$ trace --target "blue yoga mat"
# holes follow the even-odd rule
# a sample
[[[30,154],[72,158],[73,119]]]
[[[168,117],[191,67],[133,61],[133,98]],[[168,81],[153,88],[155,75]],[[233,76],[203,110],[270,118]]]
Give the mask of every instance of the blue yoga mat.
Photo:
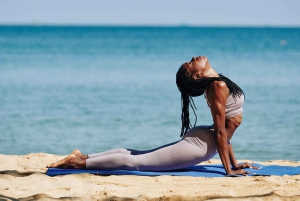
[[[88,173],[98,175],[129,175],[152,176],[160,176],[164,175],[179,176],[207,177],[215,177],[236,176],[240,175],[226,175],[223,166],[218,164],[216,165],[203,165],[191,166],[191,167],[174,171],[153,172],[141,171],[115,170],[99,170],[77,169],[69,169],[49,168],[46,174],[49,176],[53,176],[71,174],[75,174]],[[252,173],[247,176],[268,176],[275,175],[279,176],[288,175],[295,175],[300,174],[300,166],[296,167],[288,166],[270,165],[266,166],[259,164],[252,164],[261,168],[259,170],[249,169],[244,169],[247,171]]]

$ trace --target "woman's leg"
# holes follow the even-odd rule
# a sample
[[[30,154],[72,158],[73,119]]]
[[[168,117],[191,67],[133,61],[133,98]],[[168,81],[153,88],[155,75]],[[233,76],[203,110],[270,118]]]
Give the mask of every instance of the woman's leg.
[[[197,128],[190,130],[182,140],[178,141],[148,152],[144,154],[134,155],[128,154],[128,152],[124,153],[112,153],[94,158],[85,159],[74,154],[71,154],[62,162],[54,164],[48,167],[67,167],[95,169],[106,169],[110,170],[121,169],[129,170],[152,171],[159,171],[179,169],[193,165],[209,159],[215,155],[217,150],[212,138],[210,129],[198,127]]]
[[[102,156],[95,158],[91,158],[86,160],[86,168],[91,169],[107,169],[111,170],[118,169],[132,170],[149,171],[158,171],[171,170],[178,169],[186,167],[199,163],[209,159],[216,154],[216,147],[213,141],[210,129],[198,127],[188,132],[186,136],[181,140],[177,142],[169,144],[168,146],[164,146],[146,153],[145,154],[133,155],[128,154],[118,153]]]
[[[47,166],[48,168],[50,167],[54,168],[55,167],[65,168],[74,167],[70,164],[75,163],[77,163],[73,166],[76,168],[86,168],[86,160],[88,159],[101,157],[109,155],[117,154],[132,155],[136,155],[148,153],[152,152],[161,148],[169,146],[174,144],[178,142],[174,142],[162,146],[160,147],[149,150],[145,150],[139,151],[141,150],[128,149],[122,148],[110,150],[103,152],[92,154],[85,155],[80,152],[80,150],[76,150],[72,151],[70,155],[66,157],[59,161],[53,163]]]
[[[179,141],[171,143],[170,143],[157,148],[152,149],[148,150],[139,150],[123,148],[116,149],[110,150],[103,152],[98,153],[90,154],[87,155],[87,158],[95,158],[104,156],[114,154],[121,154],[136,155],[145,154],[151,152],[152,152],[161,148],[169,146],[174,144],[178,142]]]
[[[144,154],[136,155],[132,155],[119,153],[107,155],[101,157],[86,159],[86,169],[107,169],[111,170],[118,169],[132,170],[149,171],[159,171],[173,169],[171,168],[177,169],[177,166],[187,161],[193,161],[194,157],[190,155],[184,157],[180,156],[187,152],[191,152],[195,153],[197,150],[189,143],[183,140],[182,140],[170,146],[164,147],[155,151]]]

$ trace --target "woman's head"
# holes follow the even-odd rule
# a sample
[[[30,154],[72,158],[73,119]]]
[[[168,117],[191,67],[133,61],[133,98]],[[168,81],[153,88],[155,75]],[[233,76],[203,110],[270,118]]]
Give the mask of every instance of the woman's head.
[[[182,64],[179,70],[193,75],[194,77],[192,78],[196,79],[208,77],[212,77],[212,73],[213,74],[217,75],[215,71],[212,68],[209,62],[207,57],[203,56],[200,56],[196,57],[191,57],[193,58],[189,61]]]
[[[189,95],[193,97],[202,95],[204,92],[205,88],[201,87],[201,85],[205,84],[205,78],[215,77],[219,77],[216,71],[211,67],[206,56],[198,56],[198,57],[194,57],[189,61],[182,64],[178,71],[176,75],[176,81],[178,88],[181,92]]]

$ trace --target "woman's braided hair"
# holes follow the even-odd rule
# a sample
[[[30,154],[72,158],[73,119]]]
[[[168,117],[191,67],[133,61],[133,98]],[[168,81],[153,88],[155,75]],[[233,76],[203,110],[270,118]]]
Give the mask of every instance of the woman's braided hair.
[[[213,77],[197,79],[193,79],[193,75],[183,72],[179,69],[176,75],[176,83],[181,94],[182,113],[181,116],[182,123],[181,134],[180,136],[183,137],[189,129],[193,128],[196,126],[197,120],[197,116],[195,112],[196,107],[192,97],[201,96],[204,92],[207,87],[215,80],[224,81],[229,89],[229,93],[232,94],[233,98],[236,98],[236,96],[240,97],[245,94],[244,93],[242,89],[228,78],[224,76],[221,74],[219,74],[219,77]],[[193,112],[196,118],[193,126],[191,125],[189,117],[189,107],[190,105],[193,110]]]

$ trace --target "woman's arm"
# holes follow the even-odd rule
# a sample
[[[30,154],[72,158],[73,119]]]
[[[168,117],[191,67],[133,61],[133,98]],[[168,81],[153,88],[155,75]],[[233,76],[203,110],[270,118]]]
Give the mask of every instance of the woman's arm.
[[[225,83],[221,81],[214,81],[209,88],[208,99],[211,104],[211,111],[214,123],[214,127],[215,139],[216,142],[219,155],[225,170],[227,174],[231,174],[231,168],[228,148],[226,131],[225,128],[225,114],[226,100],[228,96],[229,92],[229,91]]]
[[[208,92],[208,99],[211,104],[211,111],[214,123],[214,127],[215,139],[220,158],[227,174],[245,174],[249,173],[242,170],[232,170],[231,165],[233,163],[235,163],[233,167],[235,169],[236,160],[235,159],[231,145],[229,146],[227,142],[227,135],[225,127],[225,115],[226,101],[229,94],[229,91],[225,83],[221,81],[216,81],[211,84],[211,85]]]
[[[255,166],[252,165],[247,162],[245,163],[237,164],[237,162],[234,154],[233,149],[231,144],[228,145],[228,150],[231,163],[233,170],[239,170],[247,168],[255,169],[259,169],[259,167]]]
[[[229,144],[228,147],[229,156],[231,164],[233,169],[236,170],[238,169],[238,165],[234,154],[233,149],[231,144]]]

